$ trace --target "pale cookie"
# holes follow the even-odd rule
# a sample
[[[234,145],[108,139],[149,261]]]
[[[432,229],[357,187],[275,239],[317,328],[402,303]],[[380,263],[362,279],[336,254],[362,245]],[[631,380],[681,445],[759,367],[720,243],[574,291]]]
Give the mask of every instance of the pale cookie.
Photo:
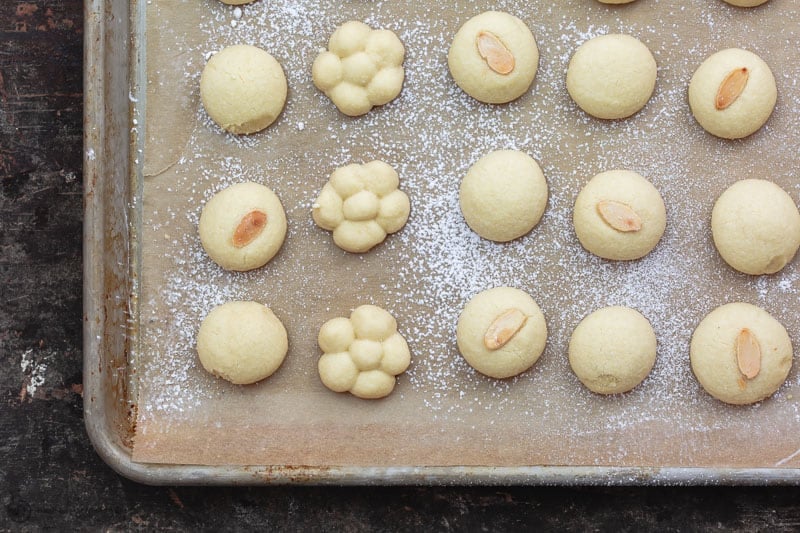
[[[691,79],[688,91],[690,108],[697,122],[708,132],[718,137],[729,139],[736,139],[746,137],[754,133],[766,123],[772,113],[777,101],[777,91],[775,79],[768,65],[758,56],[751,52],[736,48],[721,50],[707,58],[697,69]]]
[[[448,51],[448,64],[450,72],[456,84],[470,96],[482,102],[495,104],[506,103],[516,99],[526,92],[532,84],[538,68],[539,52],[535,39],[529,28],[518,18],[505,12],[487,11],[469,19],[457,32]]]
[[[274,122],[283,109],[287,95],[287,83],[282,67],[269,53],[257,47],[248,45],[233,45],[225,48],[211,57],[202,71],[200,82],[200,94],[203,105],[210,117],[223,129],[236,134],[248,134],[262,130]]]
[[[723,259],[733,268],[741,272],[753,275],[770,274],[780,271],[791,261],[800,246],[800,213],[791,197],[777,185],[769,181],[757,179],[746,179],[735,183],[718,198],[712,211],[711,226],[715,246]]]
[[[600,2],[606,4],[625,4],[633,2],[635,0],[597,0]]]
[[[241,5],[251,3],[255,1],[256,0],[220,0],[222,3],[230,5]]]
[[[500,379],[514,376],[523,372],[535,364],[544,350],[548,334],[544,316],[535,301],[526,293],[518,289],[509,287],[496,287],[477,294],[466,304],[458,319],[456,335],[458,349],[466,361],[476,370],[487,376]]]
[[[792,364],[793,350],[790,338],[785,328],[765,310],[747,303],[730,303],[717,308],[707,315],[696,328],[691,339],[690,352],[691,367],[698,381],[709,394],[725,403],[741,405],[758,402],[770,396],[777,391],[787,378]]]
[[[250,301],[232,301],[216,307],[206,316],[200,327],[197,338],[197,352],[203,367],[209,372],[235,384],[251,384],[270,376],[280,367],[288,351],[288,338],[284,326],[269,308],[262,304]]]
[[[460,185],[459,200],[462,213],[467,224],[481,237],[498,242],[506,242],[526,234],[538,224],[545,210],[548,197],[548,186],[541,169],[534,159],[524,153],[513,150],[499,150],[488,154],[479,159],[468,171]]]
[[[312,206],[312,217],[318,226],[326,230],[332,231],[335,244],[344,250],[354,253],[363,253],[382,242],[388,234],[397,232],[406,224],[410,211],[410,203],[407,195],[398,189],[399,178],[395,170],[386,163],[377,160],[362,165],[352,164],[336,169],[322,189],[318,197]]]
[[[734,6],[741,7],[753,7],[761,5],[767,2],[769,0],[723,0],[726,2]]]
[[[328,49],[319,54],[312,66],[312,76],[315,86],[327,95],[341,112],[349,116],[360,116],[371,110],[373,106],[384,105],[397,97],[401,91],[404,79],[403,63],[405,51],[403,44],[391,30],[374,30],[362,22],[349,21],[337,28],[329,40]]]
[[[640,41],[629,35],[611,34],[593,38],[583,43],[576,51],[569,62],[566,79],[567,90],[577,105],[588,114],[603,119],[621,119],[631,116],[643,108],[654,92],[657,74],[657,67],[655,59],[647,47]]]
[[[341,317],[330,320],[321,327],[318,337],[318,343],[324,353],[318,362],[319,375],[324,385],[335,392],[349,392],[355,396],[365,399],[377,399],[389,395],[395,387],[396,377],[407,369],[410,363],[410,351],[404,338],[397,330],[397,324],[393,316],[379,307],[372,305],[362,305],[355,309],[348,318]]]
[[[660,193],[650,182],[635,172],[624,170],[613,170],[598,174],[587,183],[576,198],[573,215],[573,222],[578,239],[586,250],[602,258],[613,260],[634,260],[647,255],[657,244],[663,235],[666,224],[666,209]]]
[[[657,340],[650,322],[639,312],[628,307],[614,306],[597,310],[584,318],[574,330],[569,343],[569,362],[573,371],[582,383],[593,392],[601,394],[616,394],[629,391],[641,383],[651,371],[656,360]]]
[[[287,223],[284,211],[279,199],[270,189],[263,185],[251,182],[247,182],[233,185],[215,194],[202,209],[198,227],[201,244],[212,260],[226,270],[245,271],[261,267],[271,260],[282,246],[286,235]]]

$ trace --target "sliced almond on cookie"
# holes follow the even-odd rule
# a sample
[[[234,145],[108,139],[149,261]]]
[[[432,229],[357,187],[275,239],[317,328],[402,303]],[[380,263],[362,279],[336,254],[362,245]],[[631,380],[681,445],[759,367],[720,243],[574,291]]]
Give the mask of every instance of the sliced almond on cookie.
[[[728,73],[719,86],[715,99],[715,108],[718,110],[724,110],[735,102],[743,92],[749,79],[749,69],[745,67],[735,69]]]
[[[515,66],[515,60],[514,56],[506,46],[501,42],[497,36],[490,32],[486,31],[481,31],[477,34],[476,41],[477,48],[481,57],[485,59],[489,67],[495,72],[502,75],[508,74],[514,70]]]
[[[760,345],[755,335],[748,328],[743,328],[738,335],[736,341],[736,354],[738,367],[743,376],[748,379],[754,379],[760,372],[762,354]]]
[[[597,203],[596,208],[600,216],[609,226],[618,231],[623,232],[636,232],[642,229],[642,221],[640,216],[631,207],[624,203],[611,200],[602,200]]]
[[[267,222],[267,214],[259,210],[253,210],[246,214],[241,220],[237,226],[233,234],[232,239],[233,246],[237,248],[241,248],[249,244],[259,236],[266,226]]]
[[[510,341],[525,324],[528,317],[520,310],[516,308],[510,308],[505,311],[496,317],[490,325],[484,336],[484,344],[487,349],[492,350],[496,350],[501,348]]]

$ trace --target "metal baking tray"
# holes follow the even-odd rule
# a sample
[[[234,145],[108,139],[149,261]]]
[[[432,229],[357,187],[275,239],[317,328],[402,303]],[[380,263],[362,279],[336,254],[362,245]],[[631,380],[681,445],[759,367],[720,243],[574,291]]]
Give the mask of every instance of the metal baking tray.
[[[144,83],[144,0],[86,0],[85,6],[84,225],[84,408],[86,429],[99,455],[121,475],[147,484],[344,484],[387,485],[391,484],[494,485],[532,484],[603,485],[741,484],[745,485],[796,484],[800,481],[800,469],[777,466],[768,468],[726,467],[645,467],[532,465],[524,466],[390,466],[266,464],[222,466],[147,464],[131,460],[137,407],[136,370],[129,362],[139,268],[136,251],[142,246],[137,228],[140,215],[135,199],[141,186],[140,162],[142,142],[132,124],[138,114],[137,97]],[[779,0],[770,0],[779,7],[790,4]]]

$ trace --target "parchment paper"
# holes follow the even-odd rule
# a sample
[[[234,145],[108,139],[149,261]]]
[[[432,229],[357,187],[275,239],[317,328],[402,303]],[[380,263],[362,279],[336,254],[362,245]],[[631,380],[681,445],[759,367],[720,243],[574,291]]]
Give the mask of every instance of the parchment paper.
[[[798,200],[797,180],[800,16],[796,0],[771,0],[759,9],[736,9],[720,1],[640,0],[625,6],[606,6],[594,0],[451,2],[260,1],[236,9],[214,0],[147,0],[146,8],[146,93],[133,98],[134,117],[147,142],[137,161],[142,178],[139,278],[133,364],[138,387],[138,412],[133,459],[144,462],[220,465],[554,465],[800,467],[800,376],[796,363],[785,385],[771,399],[750,407],[730,407],[707,396],[692,375],[687,351],[691,333],[703,315],[724,302],[745,301],[764,307],[784,324],[798,344],[798,259],[777,275],[750,278],[725,266],[712,245],[709,223],[713,202],[724,189],[741,178],[773,179]],[[571,226],[571,209],[578,191],[595,173],[615,168],[636,169],[662,191],[669,220],[663,240],[647,258],[632,262],[603,262],[582,249]],[[365,302],[379,305],[393,313],[412,350],[412,364],[388,398],[371,402],[326,390],[317,376],[319,326]],[[446,68],[446,50],[459,25],[487,8],[507,11],[525,20],[537,38],[542,58],[532,90],[510,105],[492,106],[476,102],[457,89]],[[400,98],[359,118],[346,118],[311,84],[311,62],[338,25],[352,18],[395,31],[406,45],[406,80]],[[407,227],[365,255],[343,253],[311,219],[309,207],[335,167],[379,158],[396,167],[413,206]],[[545,354],[531,370],[509,380],[488,379],[471,369],[456,352],[455,323],[464,304],[477,292],[502,284],[527,290],[543,308],[550,333]],[[528,235],[506,245],[480,240],[464,223],[458,207],[458,185],[467,168],[486,152],[503,148],[523,149],[541,163],[550,187],[548,208],[540,224]],[[693,70],[712,52],[736,45],[759,53],[774,71],[780,93],[776,111],[764,129],[741,142],[715,139],[692,120],[685,93]],[[226,134],[210,121],[199,102],[198,80],[208,53],[239,43],[255,44],[271,52],[284,67],[289,83],[288,105],[275,124],[263,132],[242,138]],[[584,389],[570,370],[565,352],[572,329],[587,313],[611,304],[634,306],[652,322],[660,345],[652,374],[631,393],[603,398]],[[623,121],[601,121],[585,115],[569,99],[564,84],[567,62],[579,43],[605,33],[630,33],[643,41],[655,55],[660,71],[654,96],[640,113]],[[281,198],[290,224],[283,250],[265,267],[248,273],[223,272],[201,249],[195,228],[204,202],[227,185],[248,180],[265,183]],[[200,321],[216,305],[234,299],[256,300],[269,305],[289,330],[290,350],[282,367],[271,378],[251,386],[233,386],[204,372],[193,348]]]

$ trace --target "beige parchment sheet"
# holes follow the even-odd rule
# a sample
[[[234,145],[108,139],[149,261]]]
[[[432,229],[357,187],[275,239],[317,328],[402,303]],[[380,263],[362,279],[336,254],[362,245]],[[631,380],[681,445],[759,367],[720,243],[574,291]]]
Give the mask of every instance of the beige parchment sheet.
[[[785,385],[769,400],[750,407],[729,407],[709,397],[692,377],[687,349],[694,326],[712,308],[730,301],[749,301],[773,313],[800,344],[798,259],[777,275],[755,278],[735,273],[715,254],[708,225],[714,199],[731,183],[750,176],[775,180],[798,201],[800,16],[798,0],[772,0],[758,9],[736,9],[718,0],[639,0],[626,6],[607,6],[593,0],[431,2],[263,0],[235,9],[216,0],[149,0],[139,7],[146,10],[146,93],[133,104],[146,147],[137,159],[143,176],[140,272],[133,359],[138,390],[134,461],[214,465],[420,466],[431,465],[568,465],[740,467],[800,467],[800,374],[797,361]],[[571,227],[571,207],[581,187],[596,173],[615,168],[636,169],[661,191],[669,212],[666,234],[654,252],[640,261],[621,263],[600,260],[582,249]],[[393,313],[412,350],[412,363],[389,398],[368,402],[326,390],[317,376],[319,326],[365,302],[379,305]],[[511,104],[493,107],[476,102],[457,89],[447,70],[445,52],[462,22],[487,9],[507,10],[525,21],[536,36],[542,57],[532,90]],[[312,60],[338,25],[352,18],[395,31],[406,45],[405,86],[399,99],[360,118],[345,118],[311,83]],[[407,227],[365,255],[343,253],[310,218],[310,205],[336,166],[379,158],[396,167],[413,206]],[[550,331],[546,352],[531,370],[510,380],[490,380],[471,369],[457,353],[453,331],[461,308],[477,292],[500,284],[526,289],[541,305]],[[529,235],[504,245],[481,240],[465,225],[458,208],[458,185],[469,166],[486,152],[503,148],[522,149],[540,162],[550,186],[549,206],[540,224]],[[734,45],[756,51],[773,68],[780,93],[776,110],[766,127],[746,140],[729,142],[707,135],[691,118],[685,92],[693,70],[711,53]],[[288,104],[274,126],[247,138],[225,134],[208,119],[199,101],[198,80],[208,55],[226,45],[252,43],[270,51],[285,68],[289,84]],[[587,313],[609,304],[632,305],[652,321],[660,346],[652,374],[631,393],[604,398],[586,391],[568,368],[566,349],[572,329]],[[624,121],[600,121],[583,114],[569,99],[563,82],[570,55],[585,40],[605,33],[629,33],[644,41],[660,65],[655,94],[643,111]],[[282,199],[290,226],[283,249],[265,268],[246,273],[223,272],[201,249],[196,227],[202,205],[218,190],[247,179],[268,185]],[[204,372],[193,347],[201,319],[216,305],[234,299],[256,300],[268,304],[287,327],[291,347],[283,366],[269,379],[251,386],[233,386]]]

